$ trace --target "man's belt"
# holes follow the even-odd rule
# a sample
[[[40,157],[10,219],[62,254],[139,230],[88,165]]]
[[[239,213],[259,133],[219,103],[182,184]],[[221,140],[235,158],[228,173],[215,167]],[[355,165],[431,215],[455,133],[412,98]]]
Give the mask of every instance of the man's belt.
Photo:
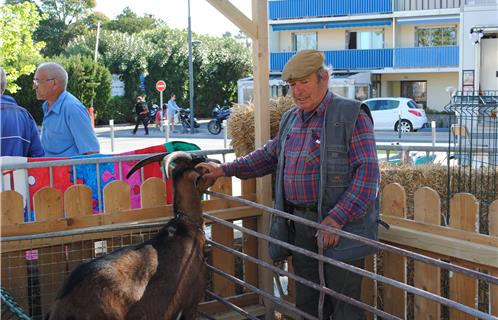
[[[302,204],[296,204],[286,201],[285,203],[286,209],[294,211],[311,212],[317,212],[317,207],[316,203]]]

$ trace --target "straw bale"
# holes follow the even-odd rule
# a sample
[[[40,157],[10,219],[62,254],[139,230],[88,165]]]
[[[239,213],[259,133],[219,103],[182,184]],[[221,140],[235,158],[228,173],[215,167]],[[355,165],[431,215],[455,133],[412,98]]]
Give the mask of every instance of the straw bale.
[[[248,104],[236,104],[233,108],[231,115],[228,122],[228,133],[232,138],[231,145],[237,156],[242,156],[249,153],[255,149],[254,140],[255,131],[254,122],[254,105],[252,102]],[[292,98],[288,97],[280,97],[277,99],[270,99],[268,106],[270,113],[270,134],[272,138],[277,134],[280,121],[283,114],[292,107],[293,103]]]

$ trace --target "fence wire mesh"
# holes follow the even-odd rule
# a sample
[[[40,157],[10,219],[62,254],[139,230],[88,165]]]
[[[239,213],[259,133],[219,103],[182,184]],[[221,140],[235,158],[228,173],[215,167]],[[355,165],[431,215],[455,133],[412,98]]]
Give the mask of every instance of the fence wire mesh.
[[[451,126],[448,150],[451,155],[448,160],[448,199],[457,193],[464,192],[471,193],[480,201],[481,209],[481,222],[485,222],[489,212],[489,206],[498,196],[498,91],[472,92],[457,92],[452,98],[451,103],[444,108],[450,113],[450,120]],[[488,233],[487,223],[481,223],[481,233]]]

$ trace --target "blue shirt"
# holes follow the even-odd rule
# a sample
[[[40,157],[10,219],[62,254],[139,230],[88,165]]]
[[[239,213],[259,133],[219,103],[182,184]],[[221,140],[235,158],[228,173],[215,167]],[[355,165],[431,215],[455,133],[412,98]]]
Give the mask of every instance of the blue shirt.
[[[175,115],[176,111],[180,110],[179,109],[178,105],[177,105],[175,100],[170,99],[168,102],[168,107],[167,111],[168,115],[169,116],[171,117]]]
[[[1,127],[0,156],[7,156],[38,157],[44,157],[44,152],[41,145],[38,131],[34,120],[30,113],[25,109],[19,106],[13,97],[6,95],[0,95],[0,111]]]
[[[97,138],[91,124],[91,121],[88,112],[81,102],[69,92],[63,91],[48,111],[48,102],[44,102],[43,107],[44,117],[42,127],[41,141],[46,157],[69,157],[84,154],[90,152],[100,152],[100,147]]]

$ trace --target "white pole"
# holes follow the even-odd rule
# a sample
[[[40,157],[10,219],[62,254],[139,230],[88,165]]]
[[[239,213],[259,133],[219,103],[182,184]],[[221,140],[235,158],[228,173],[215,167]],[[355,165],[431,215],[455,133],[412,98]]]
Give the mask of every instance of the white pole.
[[[109,122],[110,130],[111,146],[111,152],[114,152],[114,119],[110,119]]]
[[[434,147],[436,143],[436,121],[431,121],[432,135],[432,146]]]
[[[99,44],[100,26],[100,21],[97,21],[97,25],[96,40],[94,55],[94,61],[96,64],[98,57],[98,48]],[[93,109],[93,104],[94,100],[93,96],[92,96],[90,105]]]

